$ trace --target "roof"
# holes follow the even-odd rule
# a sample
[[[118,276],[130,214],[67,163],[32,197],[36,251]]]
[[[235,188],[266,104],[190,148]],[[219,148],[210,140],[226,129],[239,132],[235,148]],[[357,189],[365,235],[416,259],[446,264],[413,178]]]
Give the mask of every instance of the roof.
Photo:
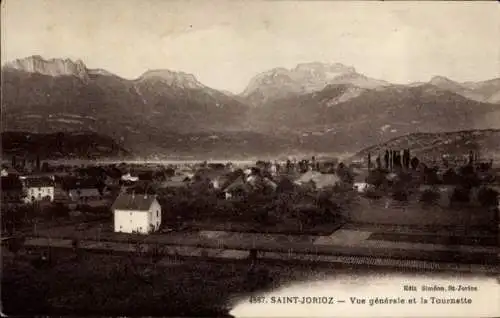
[[[369,172],[367,171],[359,171],[355,173],[354,178],[354,182],[359,183],[366,183],[367,179],[369,175]]]
[[[1,179],[1,190],[4,191],[21,191],[23,187],[21,182],[18,177],[8,176],[2,176]]]
[[[25,181],[26,187],[31,188],[51,187],[53,187],[55,184],[53,179],[46,177],[43,177],[39,178],[26,178]]]
[[[63,180],[63,184],[64,188],[71,190],[76,189],[96,189],[98,186],[98,180],[91,178],[66,178]]]
[[[197,176],[203,179],[206,179],[213,180],[220,177],[223,177],[229,174],[229,171],[228,171],[224,169],[210,169],[204,168],[206,169],[201,169],[195,172],[195,177]]]
[[[70,190],[70,196],[74,196],[73,195],[81,197],[91,197],[100,196],[100,192],[95,188],[83,188],[81,189],[74,189]]]
[[[337,175],[331,174],[323,174],[319,176],[317,176],[312,180],[314,181],[317,188],[322,188],[332,186],[334,186],[341,181],[339,177]]]
[[[274,189],[276,189],[278,187],[277,183],[269,178],[265,177],[263,181],[265,185],[270,187]]]
[[[307,183],[312,181],[315,185],[318,188],[322,188],[330,186],[333,186],[341,181],[339,177],[337,175],[333,174],[323,174],[319,172],[313,171],[308,171],[300,176],[295,182],[301,184]]]
[[[127,181],[137,181],[140,179],[136,176],[133,176],[129,173],[122,175],[121,179]]]
[[[2,172],[4,172],[9,175],[19,175],[19,172],[14,168],[9,166],[7,167],[2,167]]]
[[[115,201],[112,206],[112,210],[121,210],[142,211],[148,211],[151,206],[156,199],[155,195],[133,194],[120,194]]]
[[[227,192],[233,191],[239,188],[242,188],[248,190],[249,185],[244,181],[242,176],[240,176],[226,187],[226,188],[222,191]]]
[[[166,188],[185,187],[188,185],[189,178],[184,176],[175,176],[166,181],[162,182],[160,187]]]
[[[295,182],[298,183],[306,183],[311,181],[315,181],[313,179],[318,176],[323,175],[319,172],[313,171],[307,171],[298,177]]]

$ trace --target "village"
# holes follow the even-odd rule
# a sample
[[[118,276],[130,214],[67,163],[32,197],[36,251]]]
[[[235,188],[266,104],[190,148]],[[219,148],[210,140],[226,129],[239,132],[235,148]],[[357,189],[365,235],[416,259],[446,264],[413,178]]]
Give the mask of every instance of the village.
[[[13,157],[10,165],[4,165],[2,172],[2,222],[4,238],[22,236],[28,245],[42,238],[69,240],[68,246],[73,246],[84,240],[116,242],[148,242],[157,244],[202,246],[216,248],[231,246],[233,250],[240,250],[235,257],[256,249],[273,251],[270,246],[278,245],[280,250],[306,250],[323,240],[332,246],[343,247],[370,247],[366,228],[425,228],[452,229],[463,228],[465,232],[452,236],[448,235],[448,240],[460,240],[460,235],[479,229],[494,238],[498,224],[498,187],[499,173],[491,161],[482,161],[472,151],[459,167],[452,166],[449,159],[442,159],[440,166],[428,167],[416,157],[411,158],[410,150],[398,151],[388,150],[373,161],[370,154],[365,160],[345,164],[337,160],[321,161],[313,157],[309,160],[278,162],[259,161],[249,166],[236,166],[230,163],[200,163],[191,165],[125,164],[74,166],[52,166],[37,159],[29,161]]]
[[[193,164],[127,163],[91,163],[84,165],[57,164],[14,157],[2,166],[2,253],[4,265],[9,271],[9,285],[34,284],[52,286],[54,277],[69,279],[68,286],[79,284],[90,290],[85,292],[88,304],[77,302],[81,310],[90,314],[101,309],[120,311],[120,302],[99,305],[97,295],[117,292],[106,289],[111,279],[113,288],[137,288],[147,295],[149,285],[171,296],[171,286],[190,284],[189,294],[182,293],[154,302],[156,310],[183,311],[181,303],[194,301],[214,314],[213,302],[220,303],[230,295],[277,287],[315,269],[330,272],[369,270],[436,271],[496,275],[498,271],[498,213],[499,171],[492,160],[482,160],[473,152],[463,158],[417,159],[408,149],[401,152],[389,150],[373,159],[370,153],[364,160],[350,161],[311,159],[280,161],[260,161],[246,165],[223,162],[201,162]],[[71,290],[61,293],[54,289],[51,304],[60,310],[75,305]],[[31,305],[18,310],[39,311],[45,304],[31,301]],[[196,284],[198,271],[203,273],[203,285]],[[212,294],[207,292],[207,288],[219,291]],[[88,286],[89,276],[96,282]],[[124,296],[123,301],[129,304],[131,300]]]

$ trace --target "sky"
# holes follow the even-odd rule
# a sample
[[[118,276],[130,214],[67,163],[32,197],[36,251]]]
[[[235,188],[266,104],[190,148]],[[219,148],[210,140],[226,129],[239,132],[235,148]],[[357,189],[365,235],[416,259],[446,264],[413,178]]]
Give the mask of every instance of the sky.
[[[60,58],[81,59],[90,68],[101,68],[125,78],[136,78],[149,69],[167,69],[194,74],[204,85],[237,93],[244,90],[253,76],[276,67],[293,68],[296,64],[311,62],[340,63],[355,67],[357,71],[370,77],[401,84],[428,80],[435,75],[445,76],[458,81],[477,81],[500,77],[500,5],[495,1],[484,2],[402,1],[397,2],[327,1],[250,1],[198,0],[194,1],[134,0],[2,0],[2,42],[1,48],[2,66],[6,61],[38,54],[45,58]]]

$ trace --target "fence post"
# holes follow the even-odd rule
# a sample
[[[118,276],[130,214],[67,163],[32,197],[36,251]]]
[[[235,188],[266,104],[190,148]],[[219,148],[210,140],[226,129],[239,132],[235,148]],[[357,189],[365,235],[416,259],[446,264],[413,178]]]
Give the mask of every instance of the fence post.
[[[500,246],[500,198],[498,201],[498,205],[496,209],[496,216],[497,230],[496,228],[497,240],[498,246]],[[497,258],[500,262],[500,253],[497,254]]]

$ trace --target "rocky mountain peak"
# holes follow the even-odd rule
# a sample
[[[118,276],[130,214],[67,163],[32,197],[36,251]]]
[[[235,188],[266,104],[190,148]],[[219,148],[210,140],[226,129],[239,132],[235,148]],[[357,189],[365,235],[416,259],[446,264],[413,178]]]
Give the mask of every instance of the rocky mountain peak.
[[[429,83],[434,85],[437,84],[447,83],[454,84],[459,84],[446,77],[442,76],[435,76],[433,77],[432,77]]]
[[[309,63],[301,63],[296,66],[294,70],[297,71],[308,71],[323,72],[328,73],[326,72],[345,73],[353,73],[356,71],[354,67],[348,66],[346,66],[340,63],[335,63],[331,64],[316,62],[311,62]]]
[[[4,67],[31,73],[37,73],[50,76],[76,76],[82,78],[86,78],[88,74],[87,66],[79,59],[75,61],[67,58],[65,59],[58,58],[46,59],[38,55],[34,55],[26,58],[16,60],[6,63]]]
[[[177,72],[166,69],[161,69],[157,70],[149,70],[144,73],[138,80],[156,79],[160,80],[166,83],[171,86],[178,86],[178,87],[195,89],[200,88],[204,88],[205,86],[199,82],[193,74],[186,73],[182,72]]]
[[[290,90],[296,92],[308,92],[324,88],[330,81],[339,76],[355,73],[355,69],[339,63],[332,64],[328,64],[317,62],[311,62],[309,63],[302,63],[297,65],[291,69],[287,69],[282,67],[273,69],[259,74],[252,78],[248,86],[242,94],[243,96],[247,96],[257,91],[268,88],[276,89],[285,86]]]

